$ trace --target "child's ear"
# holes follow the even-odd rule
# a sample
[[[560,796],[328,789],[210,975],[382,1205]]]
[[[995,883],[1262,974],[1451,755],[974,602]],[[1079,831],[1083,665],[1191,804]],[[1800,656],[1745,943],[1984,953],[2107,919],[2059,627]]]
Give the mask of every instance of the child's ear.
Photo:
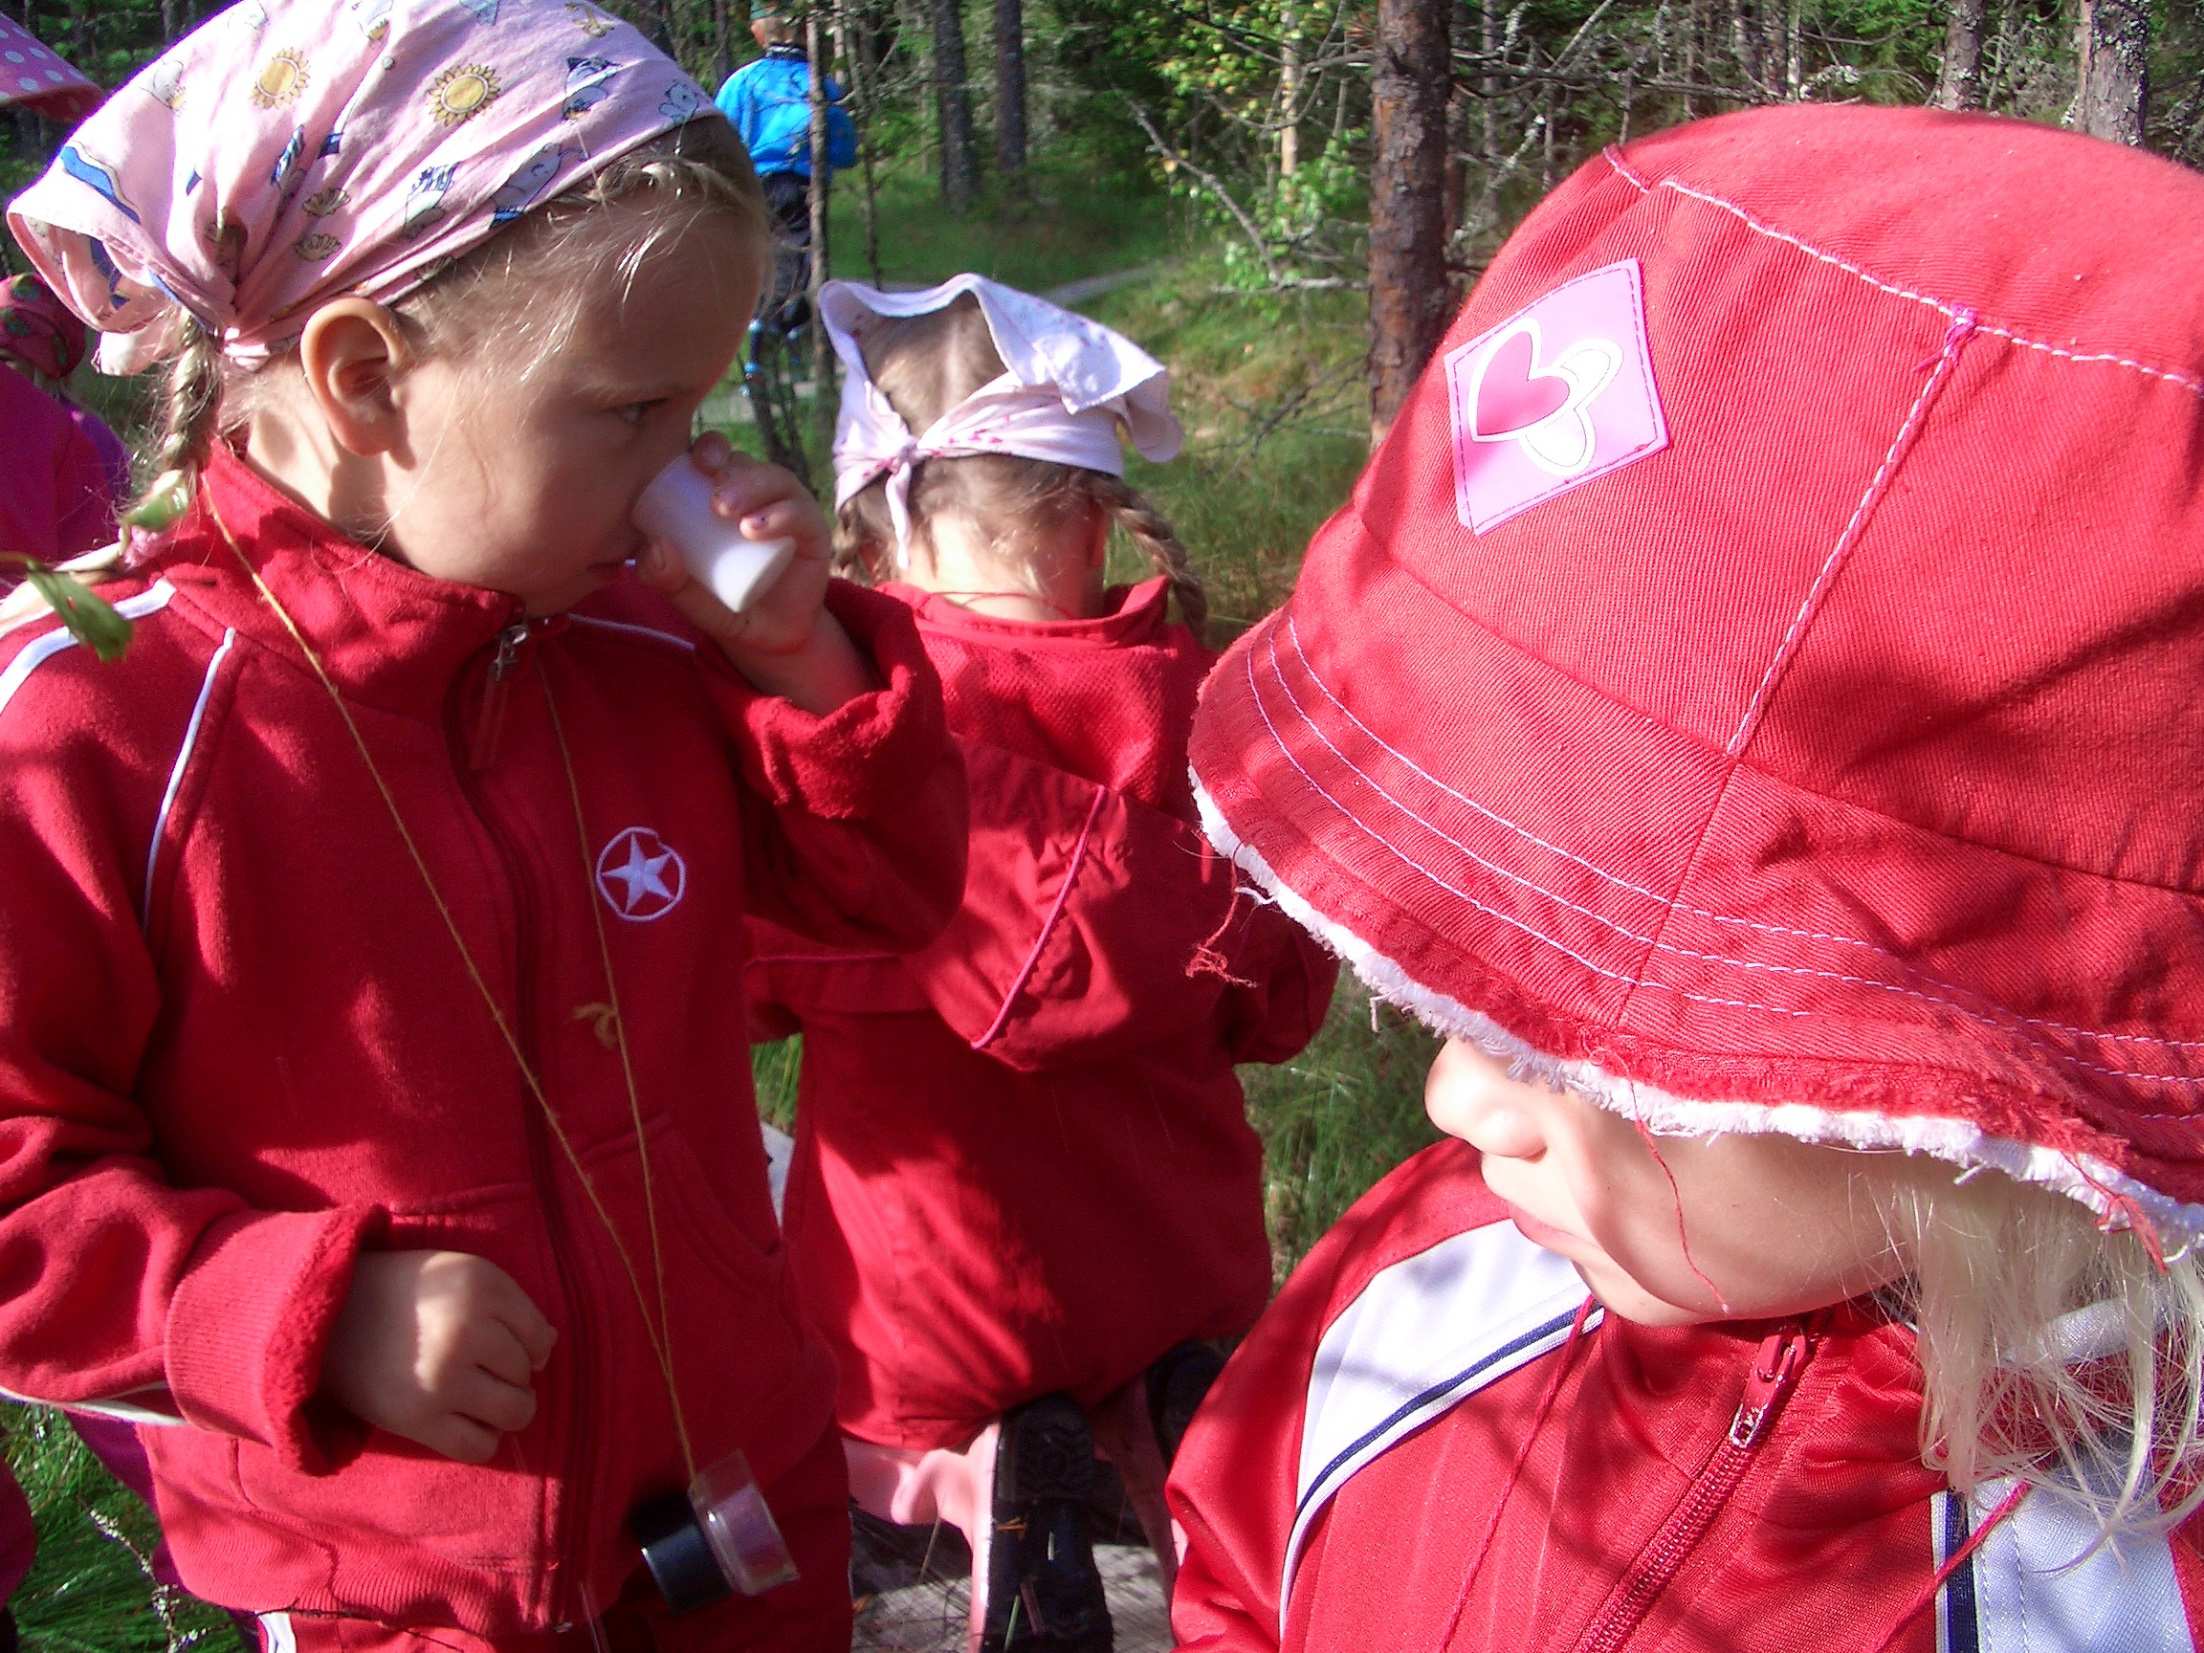
[[[308,389],[339,445],[354,454],[364,456],[389,452],[403,441],[403,419],[393,390],[397,379],[412,363],[413,353],[396,315],[387,307],[359,297],[343,297],[323,306],[309,319],[300,343],[300,359]]]

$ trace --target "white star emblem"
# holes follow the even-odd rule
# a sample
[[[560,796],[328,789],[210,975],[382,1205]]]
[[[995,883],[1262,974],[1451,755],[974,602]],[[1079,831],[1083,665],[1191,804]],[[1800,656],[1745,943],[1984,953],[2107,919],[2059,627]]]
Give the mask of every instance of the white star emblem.
[[[651,829],[631,826],[612,838],[598,858],[595,870],[599,889],[616,914],[634,922],[647,922],[661,917],[679,903],[685,893],[686,871],[682,858]]]

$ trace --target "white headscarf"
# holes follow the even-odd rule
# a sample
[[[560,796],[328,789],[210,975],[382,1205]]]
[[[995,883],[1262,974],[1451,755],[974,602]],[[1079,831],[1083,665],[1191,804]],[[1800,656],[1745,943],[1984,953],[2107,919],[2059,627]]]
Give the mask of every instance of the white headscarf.
[[[821,292],[821,318],[846,371],[834,446],[837,507],[884,475],[899,564],[906,562],[910,535],[909,495],[914,467],[928,458],[991,454],[1019,455],[1121,476],[1125,468],[1120,436],[1150,461],[1166,461],[1178,454],[1184,434],[1168,407],[1168,370],[1133,343],[1099,323],[981,276],[966,274],[924,291],[888,293],[850,281],[830,281]],[[953,406],[923,432],[914,434],[872,381],[865,366],[860,343],[870,317],[911,317],[940,310],[968,292],[977,300],[1006,372]]]

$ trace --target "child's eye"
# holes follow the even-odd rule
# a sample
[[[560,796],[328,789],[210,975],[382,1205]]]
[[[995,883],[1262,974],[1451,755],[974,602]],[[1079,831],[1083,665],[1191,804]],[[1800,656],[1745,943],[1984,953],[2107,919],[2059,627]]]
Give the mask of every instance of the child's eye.
[[[665,405],[665,398],[660,398],[621,405],[614,410],[618,418],[633,426],[640,426],[652,412]]]

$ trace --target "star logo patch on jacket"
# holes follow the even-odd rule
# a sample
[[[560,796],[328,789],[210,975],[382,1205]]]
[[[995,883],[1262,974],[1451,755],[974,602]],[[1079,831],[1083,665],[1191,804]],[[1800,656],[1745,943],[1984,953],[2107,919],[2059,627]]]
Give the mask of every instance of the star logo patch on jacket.
[[[662,917],[680,903],[686,890],[686,867],[683,858],[652,829],[640,826],[627,828],[613,837],[598,856],[594,873],[599,891],[616,915],[632,922],[649,922]]]

